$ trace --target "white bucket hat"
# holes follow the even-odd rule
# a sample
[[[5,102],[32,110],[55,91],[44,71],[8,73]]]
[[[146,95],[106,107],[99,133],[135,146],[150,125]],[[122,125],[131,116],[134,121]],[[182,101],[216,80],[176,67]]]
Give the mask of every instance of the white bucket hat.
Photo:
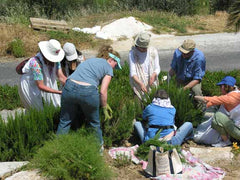
[[[66,58],[68,61],[72,61],[77,59],[78,57],[78,56],[75,45],[71,43],[68,42],[64,44],[63,49],[65,53]]]
[[[48,41],[40,41],[38,44],[39,47],[42,53],[46,59],[52,62],[59,62],[63,59],[65,54],[62,48],[61,49],[61,44],[59,43],[60,42],[54,39],[52,39]]]

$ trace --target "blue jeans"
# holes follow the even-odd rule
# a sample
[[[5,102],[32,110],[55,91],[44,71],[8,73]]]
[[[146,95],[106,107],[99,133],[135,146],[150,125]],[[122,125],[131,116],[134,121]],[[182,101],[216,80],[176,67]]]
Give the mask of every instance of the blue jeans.
[[[103,144],[102,131],[100,125],[100,121],[99,112],[100,102],[99,95],[97,87],[93,86],[94,85],[89,86],[85,86],[81,85],[75,83],[68,79],[62,91],[61,104],[60,122],[57,130],[57,134],[65,134],[69,132],[72,122],[82,121],[86,120],[87,127],[93,128],[93,129],[96,133],[101,145]],[[85,119],[81,118],[85,116]]]
[[[192,123],[188,122],[185,122],[176,132],[175,136],[172,137],[171,140],[168,141],[169,144],[176,145],[180,145],[186,140],[193,138],[193,128]],[[137,121],[138,122],[135,122],[134,126],[142,143],[144,142],[144,136],[146,132],[146,131],[143,127],[141,122]]]

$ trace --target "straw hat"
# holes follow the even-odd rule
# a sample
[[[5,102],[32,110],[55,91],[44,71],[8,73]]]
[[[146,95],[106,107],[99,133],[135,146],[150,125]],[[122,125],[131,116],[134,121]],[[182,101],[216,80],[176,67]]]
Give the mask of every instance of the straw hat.
[[[149,44],[151,35],[145,32],[140,32],[142,33],[139,33],[135,39],[135,45],[142,48],[147,48]]]
[[[52,62],[59,62],[63,59],[65,54],[62,48],[61,49],[61,44],[59,43],[60,42],[54,39],[52,39],[48,41],[40,41],[38,44],[39,47],[42,53],[46,59]]]

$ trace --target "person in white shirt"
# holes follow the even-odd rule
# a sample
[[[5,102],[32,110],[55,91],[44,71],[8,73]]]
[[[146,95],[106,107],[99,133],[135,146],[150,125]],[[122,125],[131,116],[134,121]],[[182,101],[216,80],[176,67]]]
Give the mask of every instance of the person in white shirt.
[[[130,83],[135,93],[141,101],[145,97],[145,93],[149,93],[151,91],[151,87],[153,86],[157,87],[159,85],[158,76],[160,72],[159,57],[158,53],[156,48],[152,47],[149,47],[150,40],[151,36],[150,34],[145,32],[140,32],[135,39],[135,44],[132,48],[129,53],[130,77]]]

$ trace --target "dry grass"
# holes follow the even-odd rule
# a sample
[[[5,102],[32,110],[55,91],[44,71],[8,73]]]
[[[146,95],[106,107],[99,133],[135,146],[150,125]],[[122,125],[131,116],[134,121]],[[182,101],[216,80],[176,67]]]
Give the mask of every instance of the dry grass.
[[[15,38],[19,38],[23,41],[27,54],[27,56],[31,56],[35,54],[38,50],[38,45],[37,47],[38,42],[43,40],[47,40],[50,38],[47,34],[40,31],[35,31],[28,27],[23,25],[12,25],[0,23],[0,42],[1,40],[0,49],[0,56],[7,56],[6,49],[8,48],[8,44]],[[228,28],[226,26],[228,15],[226,12],[218,12],[214,15],[200,16],[186,17],[184,18],[188,18],[196,22],[187,27],[187,34],[212,33],[233,31],[234,27]],[[140,12],[136,12],[132,11],[134,12],[130,12],[110,13],[111,14],[105,13],[100,15],[80,16],[70,19],[69,18],[68,24],[72,27],[81,27],[79,28],[88,27],[92,27],[96,25],[100,25],[102,26],[122,17],[131,16],[137,15]],[[77,48],[81,50],[83,49],[87,49],[95,47],[96,49],[101,43],[105,43],[108,41],[98,40],[93,40],[93,42],[80,42],[82,41],[74,38],[74,42]],[[68,40],[63,41],[59,41],[63,44]]]

